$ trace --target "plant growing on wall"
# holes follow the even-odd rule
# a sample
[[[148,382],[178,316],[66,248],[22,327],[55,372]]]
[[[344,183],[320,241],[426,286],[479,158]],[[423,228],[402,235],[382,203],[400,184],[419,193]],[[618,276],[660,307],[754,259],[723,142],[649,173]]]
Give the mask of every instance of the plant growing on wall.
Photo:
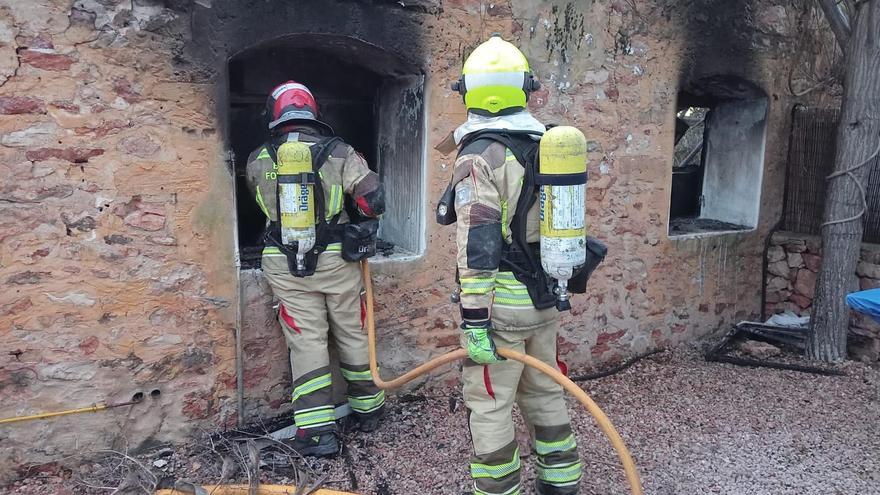
[[[812,315],[812,329],[807,346],[807,357],[828,362],[838,362],[845,359],[849,312],[844,299],[852,287],[852,281],[858,261],[863,233],[862,219],[867,209],[863,184],[880,150],[880,0],[817,0],[843,52],[845,61],[844,90],[833,173],[827,177],[828,185],[821,236],[822,240],[823,261],[818,277]]]

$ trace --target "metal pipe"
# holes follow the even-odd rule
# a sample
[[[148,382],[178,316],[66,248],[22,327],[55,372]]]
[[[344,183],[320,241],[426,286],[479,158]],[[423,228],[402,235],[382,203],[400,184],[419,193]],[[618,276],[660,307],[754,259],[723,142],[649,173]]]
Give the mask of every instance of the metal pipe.
[[[243,322],[242,309],[243,299],[242,295],[241,272],[242,267],[238,233],[239,223],[237,205],[237,187],[235,157],[233,150],[228,150],[227,161],[229,165],[232,194],[232,212],[234,267],[235,273],[234,294],[235,324],[234,332],[235,348],[237,425],[241,428],[244,424],[244,384],[243,345],[242,328]]]

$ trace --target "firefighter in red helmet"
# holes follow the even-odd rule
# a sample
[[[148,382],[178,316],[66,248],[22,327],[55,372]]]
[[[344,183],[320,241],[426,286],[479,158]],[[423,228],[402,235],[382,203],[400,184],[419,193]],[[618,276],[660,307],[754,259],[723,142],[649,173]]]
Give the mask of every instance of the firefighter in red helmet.
[[[338,350],[341,372],[347,383],[348,400],[361,431],[375,431],[384,408],[385,394],[374,385],[369,371],[366,335],[363,331],[362,281],[357,261],[375,252],[376,218],[384,212],[384,194],[378,176],[352,147],[333,135],[333,128],[318,119],[318,105],[308,87],[290,80],[273,89],[267,101],[269,139],[249,156],[247,167],[248,186],[268,221],[261,268],[279,303],[278,317],[289,348],[293,380],[294,420],[298,430],[292,446],[303,455],[330,456],[339,452],[327,345],[331,338]],[[353,224],[348,213],[356,209],[359,216],[373,220]]]

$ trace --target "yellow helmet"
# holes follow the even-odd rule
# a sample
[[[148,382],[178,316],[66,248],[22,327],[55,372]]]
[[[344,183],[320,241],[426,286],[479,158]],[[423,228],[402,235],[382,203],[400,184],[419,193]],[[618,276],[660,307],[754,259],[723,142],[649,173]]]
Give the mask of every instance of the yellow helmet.
[[[467,110],[482,114],[496,115],[524,109],[530,93],[541,87],[531,72],[527,59],[517,47],[501,38],[500,34],[493,34],[490,39],[476,47],[465,61],[460,79],[452,85],[452,89],[462,94]]]

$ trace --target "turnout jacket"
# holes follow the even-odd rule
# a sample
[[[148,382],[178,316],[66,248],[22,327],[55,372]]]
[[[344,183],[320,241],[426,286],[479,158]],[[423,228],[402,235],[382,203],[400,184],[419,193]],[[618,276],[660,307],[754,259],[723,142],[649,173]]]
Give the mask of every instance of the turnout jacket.
[[[334,216],[339,215],[338,224],[348,223],[350,219],[345,209],[345,195],[350,195],[360,214],[369,217],[377,217],[385,211],[384,193],[377,174],[370,170],[365,160],[349,145],[338,139],[318,172],[319,181],[324,193],[324,202],[325,220],[329,222]],[[270,222],[277,222],[276,193],[277,164],[273,161],[266,143],[252,152],[248,160],[246,172],[248,186],[260,208]],[[308,143],[317,143],[323,139],[318,133],[309,129],[299,129],[282,135],[275,142],[276,147],[286,141],[298,141]],[[267,245],[262,252],[264,256],[285,256],[276,247]],[[326,251],[336,252],[340,250],[339,243],[330,243]]]
[[[462,318],[469,324],[485,324],[491,319],[493,326],[501,330],[529,330],[545,325],[556,317],[557,311],[553,308],[542,310],[535,309],[525,285],[518,281],[511,271],[500,271],[502,253],[512,240],[511,221],[522,190],[525,168],[505,145],[496,141],[478,139],[462,149],[455,163],[452,180],[455,185],[455,206],[457,217],[457,262],[461,290],[460,299]],[[540,240],[538,201],[527,211],[526,226],[526,241],[532,243]]]

